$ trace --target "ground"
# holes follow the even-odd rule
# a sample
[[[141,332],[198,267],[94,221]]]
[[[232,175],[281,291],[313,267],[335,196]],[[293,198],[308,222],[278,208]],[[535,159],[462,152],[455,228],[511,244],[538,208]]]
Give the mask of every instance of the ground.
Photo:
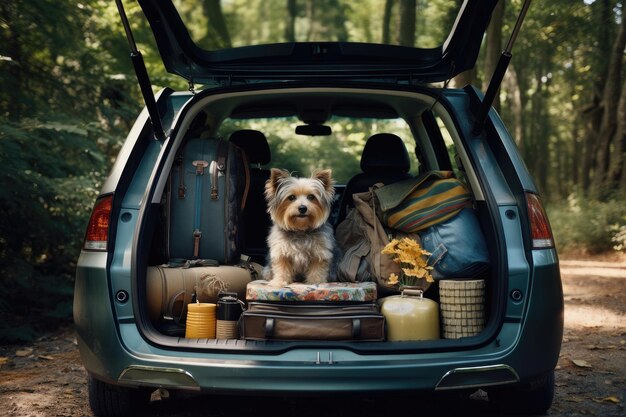
[[[626,258],[600,257],[582,260],[570,260],[578,257],[570,257],[560,262],[561,266],[565,303],[565,330],[561,355],[556,372],[556,398],[548,415],[562,417],[581,416],[624,417],[626,398]],[[92,416],[87,401],[86,373],[81,364],[72,327],[67,325],[31,344],[0,346],[0,416],[46,417],[51,416]],[[398,399],[366,399],[345,401],[341,398],[318,402],[314,399],[281,399],[279,407],[265,407],[267,400],[249,399],[245,400],[229,397],[202,397],[165,399],[167,393],[156,391],[148,415],[159,416],[200,416],[209,414],[213,416],[271,416],[316,415],[353,416],[384,415],[397,406]],[[456,403],[426,398],[407,403],[425,416],[446,415],[446,410],[459,415],[498,415],[487,407],[486,394],[478,391],[469,402]]]

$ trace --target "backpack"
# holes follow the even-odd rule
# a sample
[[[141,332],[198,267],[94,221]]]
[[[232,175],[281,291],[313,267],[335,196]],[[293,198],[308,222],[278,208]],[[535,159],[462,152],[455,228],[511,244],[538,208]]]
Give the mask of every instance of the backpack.
[[[382,249],[390,242],[393,237],[381,223],[376,214],[376,207],[372,188],[370,191],[353,194],[355,209],[350,209],[345,219],[336,228],[336,239],[343,252],[343,256],[339,264],[338,277],[340,281],[349,282],[375,282],[383,289],[398,291],[395,287],[388,284],[386,280],[392,272],[399,276],[400,268],[389,256],[381,254]],[[415,234],[413,238],[420,238]]]

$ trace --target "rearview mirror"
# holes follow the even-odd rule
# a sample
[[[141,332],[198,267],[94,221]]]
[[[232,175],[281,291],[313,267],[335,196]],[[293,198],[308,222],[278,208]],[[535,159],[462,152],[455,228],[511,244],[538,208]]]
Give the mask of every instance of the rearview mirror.
[[[328,136],[332,134],[332,130],[330,126],[318,124],[309,124],[307,125],[300,125],[296,126],[295,132],[297,135],[314,136]]]

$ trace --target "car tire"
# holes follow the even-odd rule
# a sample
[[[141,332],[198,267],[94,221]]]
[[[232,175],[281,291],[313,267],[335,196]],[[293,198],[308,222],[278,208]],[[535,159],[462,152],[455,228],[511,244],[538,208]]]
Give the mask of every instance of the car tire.
[[[88,380],[88,385],[89,405],[94,415],[98,417],[112,417],[139,416],[143,414],[150,401],[150,391],[143,389],[117,386],[103,382],[89,375]]]
[[[500,412],[510,414],[537,414],[541,415],[546,414],[553,402],[555,389],[555,373],[552,371],[531,383],[513,387],[492,389],[488,393],[490,404]]]

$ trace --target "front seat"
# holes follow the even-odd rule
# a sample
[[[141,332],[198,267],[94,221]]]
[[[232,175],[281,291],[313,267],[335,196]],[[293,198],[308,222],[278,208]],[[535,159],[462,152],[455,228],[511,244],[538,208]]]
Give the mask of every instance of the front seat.
[[[270,170],[261,167],[270,163],[271,159],[271,152],[265,135],[260,131],[244,129],[232,133],[228,140],[244,151],[250,164],[250,186],[246,203],[243,213],[244,241],[243,253],[252,257],[255,262],[264,263],[267,250],[266,236],[271,225],[271,221],[268,213],[264,192],[265,182],[270,178]]]
[[[372,136],[368,139],[362,153],[360,164],[362,172],[354,176],[349,180],[343,193],[339,211],[338,223],[344,219],[348,209],[354,207],[352,194],[366,191],[373,185],[377,183],[390,184],[411,177],[409,173],[410,165],[409,155],[401,138],[394,134],[386,133],[380,133]]]

